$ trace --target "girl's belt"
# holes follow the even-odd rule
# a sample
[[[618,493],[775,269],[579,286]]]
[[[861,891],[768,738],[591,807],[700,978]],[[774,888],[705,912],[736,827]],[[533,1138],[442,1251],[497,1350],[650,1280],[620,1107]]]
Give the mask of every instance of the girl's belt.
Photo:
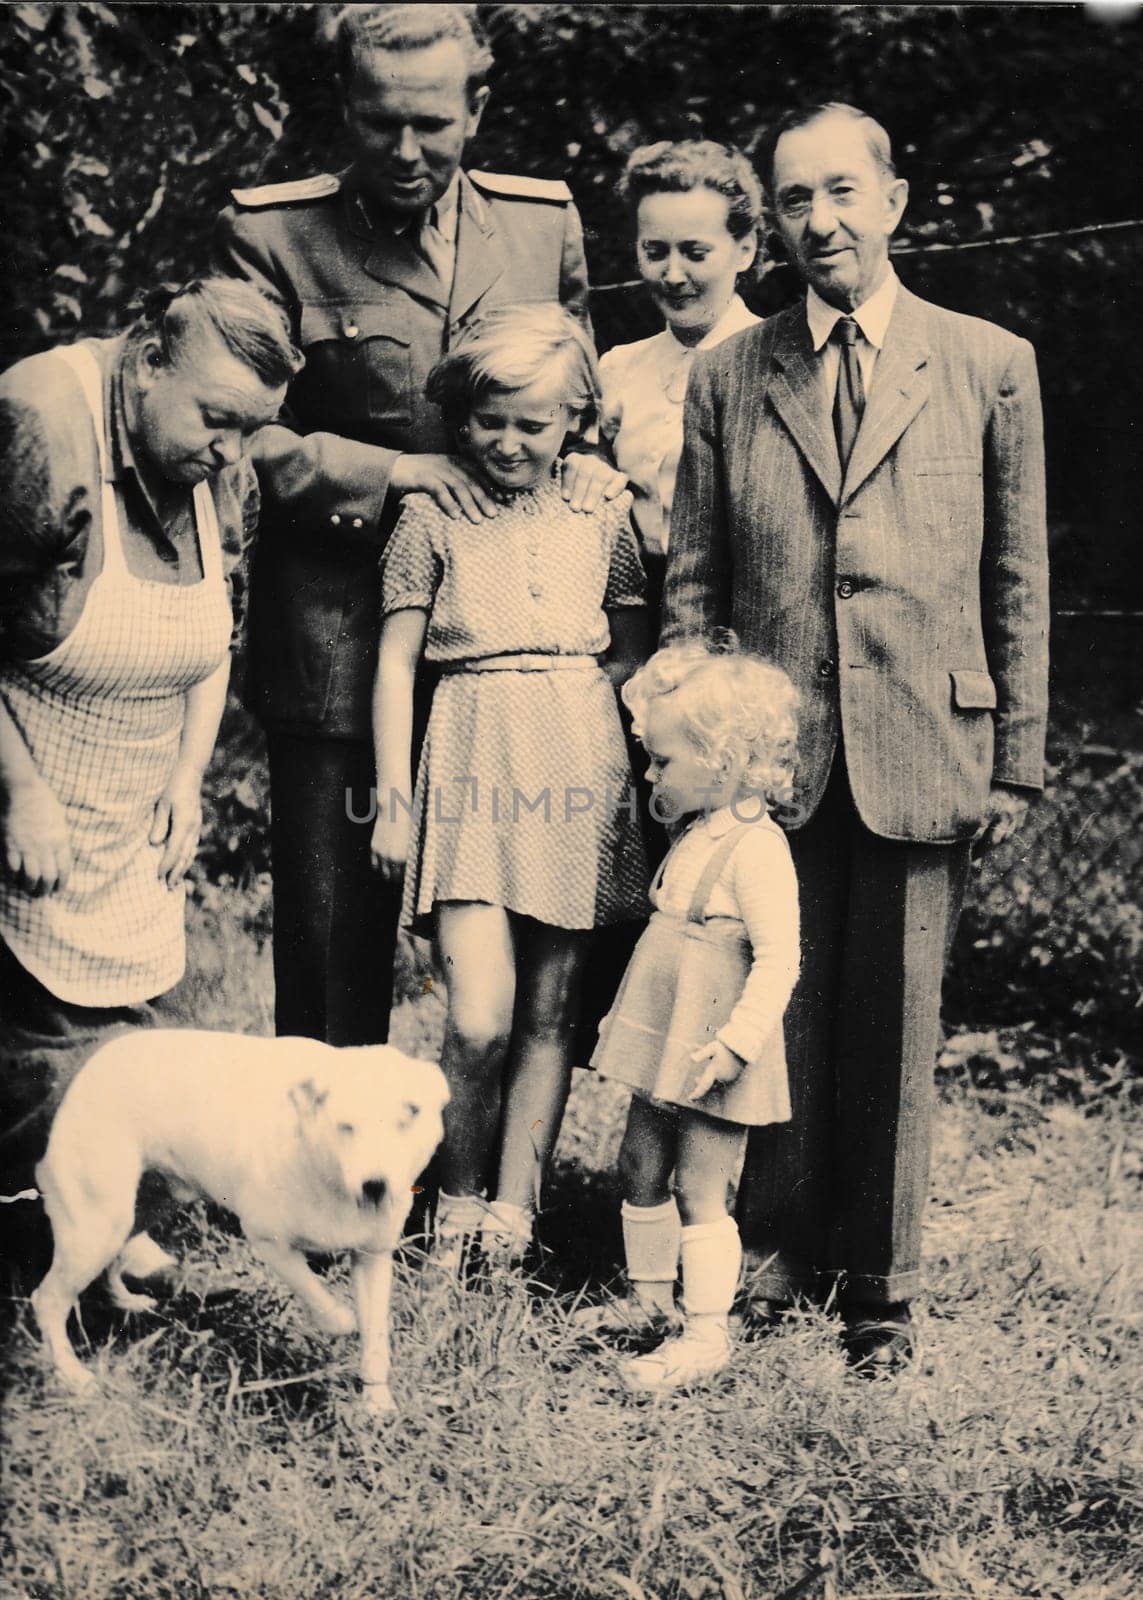
[[[489,672],[496,671],[539,672],[558,670],[579,670],[598,669],[601,663],[597,655],[585,654],[506,653],[480,658],[471,658],[440,663],[440,671],[444,674]]]

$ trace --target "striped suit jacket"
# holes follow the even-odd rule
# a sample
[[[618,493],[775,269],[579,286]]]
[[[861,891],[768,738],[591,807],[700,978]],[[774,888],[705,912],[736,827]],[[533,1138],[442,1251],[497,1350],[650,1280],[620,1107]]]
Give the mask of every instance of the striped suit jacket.
[[[662,641],[730,625],[744,645],[782,664],[802,694],[795,827],[809,819],[821,799],[838,740],[842,739],[854,800],[864,824],[880,837],[942,843],[971,836],[980,820],[992,780],[1033,789],[1042,786],[1047,697],[1047,556],[1041,411],[1034,353],[1027,342],[990,323],[933,306],[900,288],[844,483],[819,367],[801,303],[698,357],[688,389],[683,453],[672,515]]]

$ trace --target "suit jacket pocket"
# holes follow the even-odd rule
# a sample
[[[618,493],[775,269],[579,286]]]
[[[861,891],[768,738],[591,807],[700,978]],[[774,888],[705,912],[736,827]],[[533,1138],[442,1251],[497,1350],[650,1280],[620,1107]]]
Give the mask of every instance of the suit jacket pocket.
[[[305,427],[327,428],[367,442],[385,442],[377,435],[411,426],[413,413],[412,366],[408,318],[397,305],[353,302],[337,304],[308,304],[301,307],[300,340],[307,362],[297,385],[301,392],[296,408]]]
[[[976,669],[960,669],[950,672],[953,703],[956,708],[962,710],[995,710],[997,706],[997,692],[995,683],[987,671]]]

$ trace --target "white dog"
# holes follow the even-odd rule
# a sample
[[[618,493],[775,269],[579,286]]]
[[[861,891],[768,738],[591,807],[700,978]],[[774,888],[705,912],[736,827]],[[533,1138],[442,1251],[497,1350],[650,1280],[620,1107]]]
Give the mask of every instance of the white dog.
[[[60,1376],[76,1391],[94,1382],[70,1345],[65,1325],[79,1295],[105,1268],[115,1300],[126,1309],[149,1309],[154,1301],[125,1290],[122,1273],[146,1277],[175,1264],[146,1234],[131,1235],[138,1184],[146,1169],[163,1172],[180,1200],[200,1193],[235,1212],[253,1249],[298,1293],[321,1328],[339,1335],[359,1329],[365,1402],[373,1412],[391,1411],[388,1325],[393,1256],[411,1202],[414,1185],[440,1141],[448,1090],[439,1067],[384,1046],[339,1049],[301,1038],[269,1039],[203,1031],[137,1030],[100,1047],[80,1071],[62,1099],[37,1176],[54,1235],[53,1265],[31,1298],[39,1325]],[[357,1314],[331,1294],[310,1268],[301,1251],[353,1251],[352,1275]]]

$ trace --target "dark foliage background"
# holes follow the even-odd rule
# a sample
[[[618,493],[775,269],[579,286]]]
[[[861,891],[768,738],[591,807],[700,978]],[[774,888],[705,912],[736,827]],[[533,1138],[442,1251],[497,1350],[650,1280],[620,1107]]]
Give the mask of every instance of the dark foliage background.
[[[608,288],[632,279],[628,225],[613,190],[629,150],[651,138],[708,135],[755,152],[777,111],[799,100],[844,99],[868,106],[889,126],[911,194],[897,265],[909,285],[938,302],[997,320],[1032,339],[1038,351],[1046,411],[1055,605],[1054,784],[1034,830],[984,875],[963,927],[949,1000],[959,1018],[1008,1025],[1036,1011],[1050,1032],[1049,1052],[1099,1057],[1113,1075],[1121,1046],[1138,1041],[1141,1006],[1137,763],[1118,759],[1138,746],[1138,624],[1065,614],[1143,607],[1137,532],[1143,485],[1140,283],[1143,227],[1037,240],[1028,236],[1143,218],[1139,125],[1143,24],[1138,17],[1103,18],[1084,6],[631,6],[482,5],[497,55],[493,100],[469,159],[474,166],[568,178],[585,220],[600,347],[652,331],[657,321],[637,288]],[[329,64],[335,5],[13,4],[0,9],[0,106],[3,112],[0,364],[60,341],[121,327],[138,292],[159,279],[186,277],[206,267],[211,223],[231,187],[336,168],[345,160]],[[210,822],[199,870],[209,880],[266,884],[265,779],[259,735],[232,707],[210,781]],[[758,311],[774,311],[797,293],[790,272],[771,258],[748,293]],[[256,934],[269,927],[265,892],[249,918]]]
[[[901,245],[960,244],[1128,219],[1143,215],[1137,126],[1143,30],[1137,18],[1101,22],[1082,6],[620,6],[522,5],[481,6],[496,46],[495,96],[472,155],[476,166],[567,177],[585,216],[594,281],[601,285],[631,278],[626,223],[612,191],[626,154],[645,139],[703,133],[755,151],[777,109],[801,99],[844,98],[872,106],[891,129],[913,194]],[[329,85],[329,42],[337,6],[10,4],[0,14],[0,104],[3,108],[4,304],[0,351],[4,363],[57,340],[120,325],[133,294],[157,278],[186,276],[205,265],[210,224],[231,186],[338,166],[340,116]],[[901,259],[901,272],[923,295],[997,320],[1032,338],[1039,350],[1048,415],[1057,595],[1105,604],[1141,594],[1134,530],[1143,482],[1137,296],[1143,229]],[[597,293],[594,307],[601,345],[651,329],[654,319],[637,292]],[[760,310],[773,309],[794,292],[788,272],[767,272],[752,295]]]

